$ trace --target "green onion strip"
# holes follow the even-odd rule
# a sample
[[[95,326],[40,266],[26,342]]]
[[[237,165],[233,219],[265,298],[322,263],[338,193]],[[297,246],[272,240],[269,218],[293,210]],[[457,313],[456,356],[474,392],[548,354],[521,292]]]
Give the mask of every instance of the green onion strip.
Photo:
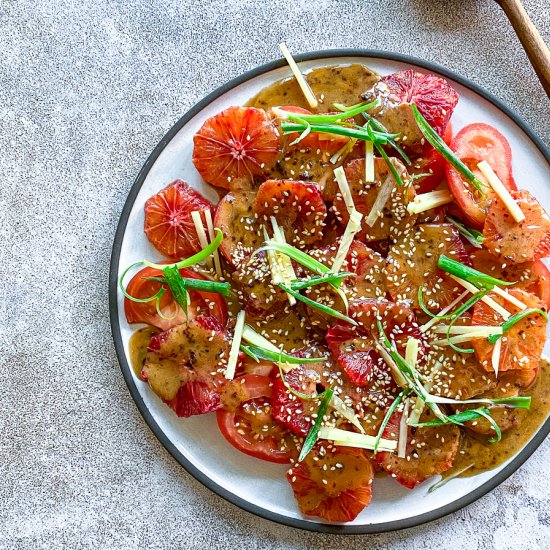
[[[477,248],[482,248],[484,238],[482,233],[474,229],[467,226],[461,222],[456,218],[452,216],[446,216],[446,221],[452,224],[467,241],[473,246]]]
[[[414,104],[411,104],[413,115],[421,132],[430,144],[461,174],[484,196],[483,188],[488,186],[480,181],[468,167],[462,162],[437,133],[429,124]]]
[[[334,309],[319,303],[307,297],[302,295],[298,292],[293,290],[282,283],[278,283],[278,286],[287,293],[293,296],[298,300],[301,301],[307,305],[324,313],[331,316],[347,322],[355,326],[359,324],[355,320],[345,315]]]
[[[312,449],[317,441],[319,430],[323,421],[323,419],[327,411],[328,407],[333,395],[333,390],[329,388],[325,390],[323,399],[320,405],[313,425],[307,435],[301,450],[298,460],[299,462],[303,461]]]
[[[512,316],[501,324],[503,334],[495,334],[488,337],[487,340],[490,344],[494,344],[500,338],[511,328],[517,323],[527,316],[534,314],[541,314],[547,321],[548,315],[544,310],[533,308],[528,308]]]

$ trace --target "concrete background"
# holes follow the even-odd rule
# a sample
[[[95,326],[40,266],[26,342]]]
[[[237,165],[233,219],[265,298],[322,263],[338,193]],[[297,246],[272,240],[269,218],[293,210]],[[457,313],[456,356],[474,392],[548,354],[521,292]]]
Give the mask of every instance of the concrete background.
[[[292,51],[359,46],[409,53],[443,64],[472,79],[521,112],[546,143],[550,143],[549,103],[511,29],[496,3],[489,0],[440,1],[286,0],[271,1],[145,0],[126,1],[100,0],[0,0],[0,272],[2,318],[0,368],[0,548],[396,548],[549,548],[550,524],[550,441],[543,445],[525,466],[491,494],[458,513],[428,525],[393,534],[345,538],[310,534],[261,520],[223,501],[190,477],[159,444],[141,418],[126,389],[112,346],[108,317],[107,284],[109,258],[116,224],[128,191],[144,160],[166,131],[191,105],[228,79],[278,56],[277,43],[284,38]],[[528,0],[524,3],[546,40],[550,43],[550,11],[547,0]]]

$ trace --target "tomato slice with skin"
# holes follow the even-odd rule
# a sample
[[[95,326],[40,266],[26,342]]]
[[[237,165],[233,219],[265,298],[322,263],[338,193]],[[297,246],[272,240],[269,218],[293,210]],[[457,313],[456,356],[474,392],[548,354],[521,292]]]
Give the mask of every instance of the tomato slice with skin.
[[[294,457],[294,451],[285,440],[286,432],[280,425],[275,422],[271,414],[269,401],[272,393],[271,381],[269,377],[252,374],[248,374],[234,380],[231,384],[235,386],[240,394],[240,403],[234,409],[221,409],[217,411],[217,421],[219,429],[224,437],[233,447],[250,456],[271,462],[286,464]]]
[[[207,182],[221,188],[230,189],[232,180],[245,178],[251,181],[257,176],[262,176],[273,166],[280,152],[280,135],[270,116],[263,109],[234,106],[230,107],[208,119],[194,136],[193,163],[200,174]]]
[[[484,123],[474,123],[465,127],[456,134],[451,143],[451,149],[460,159],[480,180],[485,181],[477,167],[478,163],[484,160],[488,162],[504,185],[510,191],[517,189],[512,173],[512,157],[510,145],[504,136],[492,126]],[[454,167],[447,163],[446,168],[447,180],[453,196],[463,212],[467,223],[478,229],[483,227],[490,199],[495,196],[490,187],[484,187],[485,198],[468,183],[464,181],[463,177]]]
[[[426,144],[424,153],[420,157],[412,162],[412,166],[410,169],[411,175],[420,174],[431,174],[416,180],[415,187],[417,193],[420,194],[430,192],[436,189],[445,178],[446,161],[442,155],[430,144]],[[443,135],[443,139],[447,145],[450,145],[452,138],[452,125],[449,121]]]
[[[372,485],[375,471],[372,463],[365,451],[346,447],[339,447],[325,443],[318,443],[303,461],[293,465],[287,474],[287,478],[292,488],[300,509],[304,515],[320,517],[328,521],[339,522],[348,522],[354,520],[357,516],[371,501]]]
[[[199,315],[213,315],[224,327],[228,319],[227,306],[224,297],[217,293],[197,291],[193,290],[189,291],[190,301],[187,316],[175,302],[169,288],[166,286],[166,291],[160,300],[159,309],[167,319],[162,318],[157,311],[155,301],[143,302],[135,302],[125,297],[124,302],[125,315],[128,323],[145,323],[156,327],[164,331],[174,326],[185,323]],[[144,299],[155,295],[163,285],[158,282],[146,280],[146,277],[158,277],[163,275],[161,271],[147,266],[134,275],[126,289],[127,293],[138,299]],[[189,268],[180,269],[181,277],[205,280],[201,275]]]
[[[173,258],[180,258],[190,256],[198,252],[202,249],[191,214],[192,211],[203,211],[213,209],[213,205],[184,181],[176,180],[147,200],[144,207],[145,215],[144,230],[147,237],[156,249],[164,255]]]

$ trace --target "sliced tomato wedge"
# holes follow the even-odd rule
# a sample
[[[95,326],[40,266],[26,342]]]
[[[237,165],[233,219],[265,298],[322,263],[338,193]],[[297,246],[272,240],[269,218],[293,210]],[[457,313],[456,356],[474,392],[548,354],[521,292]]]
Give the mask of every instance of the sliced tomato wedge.
[[[302,461],[292,466],[287,474],[287,478],[292,488],[300,509],[304,515],[320,517],[327,521],[340,522],[348,522],[354,520],[357,516],[371,501],[372,485],[374,474],[374,468],[365,451],[361,450],[318,443],[314,450]]]
[[[229,189],[233,179],[245,178],[251,181],[257,176],[265,175],[266,171],[273,166],[280,151],[280,138],[278,130],[269,116],[264,110],[251,107],[235,107],[228,108],[207,120],[194,137],[193,163],[200,174],[207,182],[218,187]]]
[[[239,392],[239,404],[228,409],[217,411],[217,423],[222,434],[228,442],[241,452],[254,457],[271,462],[280,463],[288,463],[295,454],[294,448],[290,447],[285,439],[286,431],[272,418],[270,400],[272,394],[271,381],[270,377],[251,374],[247,374],[232,381],[230,385]]]
[[[202,249],[191,214],[192,211],[203,211],[213,209],[212,204],[185,182],[180,180],[176,180],[159,192],[148,199],[145,204],[145,217],[144,230],[147,237],[157,250],[166,256],[173,258],[180,258],[190,256]]]
[[[230,348],[230,342],[220,323],[213,316],[196,318],[152,337],[147,352],[141,376],[144,381],[148,382],[152,390],[174,410],[178,416],[187,417],[217,410],[221,405],[220,393],[226,381],[223,374]]]
[[[519,223],[515,221],[499,196],[493,199],[489,208],[483,229],[484,245],[492,254],[509,262],[516,263],[522,263],[530,261],[535,261],[550,256],[550,218],[537,200],[526,190],[511,192],[513,197],[525,216],[525,220]]]
[[[451,224],[423,224],[415,227],[411,230],[399,241],[391,247],[387,258],[386,283],[389,292],[393,299],[399,302],[408,301],[414,309],[419,309],[419,287],[423,288],[423,299],[425,306],[431,310],[438,311],[450,304],[457,297],[456,282],[452,279],[438,267],[439,256],[444,255],[469,266],[471,262],[457,230]]]
[[[532,313],[509,328],[501,339],[501,348],[499,366],[499,372],[514,370],[520,370],[531,371],[538,368],[546,337],[547,320],[541,315],[536,313]],[[503,323],[502,315],[480,300],[474,307],[471,325],[498,326]],[[489,343],[486,339],[472,340],[472,346],[480,363],[486,371],[492,371],[492,355],[494,345]],[[545,304],[534,295],[517,288],[508,288],[509,294],[530,308],[545,310]],[[494,293],[489,293],[488,296],[512,313],[517,313],[517,308]]]
[[[398,457],[396,453],[384,452],[377,453],[375,457],[376,462],[402,485],[408,488],[412,489],[427,479],[451,468],[460,445],[460,429],[452,424],[434,427],[408,428],[407,445],[404,458]],[[383,439],[397,440],[400,428],[401,412],[395,412],[391,417],[383,433]],[[422,421],[432,420],[428,413],[424,413]]]
[[[547,308],[550,309],[550,272],[546,265],[540,260],[533,262],[529,262],[517,264],[509,264],[500,260],[484,249],[476,249],[470,253],[473,266],[477,270],[502,280],[515,283],[515,287],[525,290],[537,296],[545,303]]]
[[[412,167],[409,168],[411,175],[430,174],[415,180],[415,189],[418,194],[430,192],[438,187],[445,177],[446,161],[442,155],[434,148],[430,144],[426,144],[424,151],[419,158],[415,159]],[[443,136],[444,141],[449,146],[452,140],[452,125],[450,121],[446,127]]]
[[[274,216],[281,227],[285,229],[286,240],[296,246],[301,247],[322,240],[325,219],[327,214],[326,207],[317,184],[290,180],[269,180],[260,185],[254,204],[254,209],[261,221],[271,228],[270,216]]]
[[[158,312],[154,301],[146,302],[134,302],[125,297],[124,304],[125,313],[128,323],[145,323],[156,327],[162,330],[166,330],[174,326],[185,323],[196,316],[213,315],[223,327],[227,321],[227,308],[225,298],[218,293],[195,291],[189,291],[190,301],[187,314],[176,304],[169,288],[165,285],[166,291],[160,301],[159,308],[165,318],[161,317]],[[148,277],[159,277],[163,275],[161,271],[147,266],[134,275],[126,289],[128,294],[139,299],[145,299],[155,295],[163,285],[158,282],[147,280]],[[182,278],[190,278],[204,280],[202,276],[191,269],[186,268],[179,270]]]
[[[474,123],[465,127],[455,135],[451,143],[451,149],[474,174],[483,180],[477,165],[484,160],[488,162],[507,189],[511,191],[517,189],[512,173],[512,159],[510,145],[504,136],[492,126],[482,123]],[[483,227],[490,200],[494,195],[490,187],[484,187],[484,197],[467,182],[457,170],[447,163],[446,170],[449,187],[456,201],[463,212],[467,222],[476,228]]]

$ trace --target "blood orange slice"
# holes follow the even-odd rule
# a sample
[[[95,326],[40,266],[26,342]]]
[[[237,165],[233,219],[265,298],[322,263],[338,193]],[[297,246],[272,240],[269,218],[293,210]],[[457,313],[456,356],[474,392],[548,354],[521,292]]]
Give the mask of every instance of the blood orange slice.
[[[294,465],[287,474],[287,478],[293,490],[302,513],[311,516],[318,516],[328,521],[341,522],[352,521],[370,503],[374,473],[374,468],[365,451],[343,447],[338,447],[321,443],[301,462]]]
[[[388,100],[393,103],[415,104],[420,112],[432,127],[442,136],[458,101],[458,94],[447,81],[433,74],[426,74],[411,70],[404,70],[383,77],[380,82],[388,86],[389,94]]]
[[[322,198],[317,184],[288,180],[268,180],[260,186],[254,204],[254,209],[262,222],[271,228],[270,216],[274,216],[281,227],[289,231],[285,231],[286,239],[298,248],[321,240],[323,236],[324,223],[327,213],[325,204]]]
[[[255,176],[264,175],[267,169],[271,168],[275,162],[280,151],[279,132],[271,119],[264,110],[250,107],[246,108],[234,106],[227,109],[207,120],[194,137],[193,163],[201,175],[207,182],[219,187],[229,189],[233,179],[246,178],[252,181]]]
[[[489,208],[483,229],[484,245],[493,255],[513,263],[522,263],[547,257],[550,253],[550,218],[536,199],[527,190],[511,191],[512,196],[516,201],[525,216],[525,220],[519,223],[514,220],[500,197],[495,197],[492,201]]]
[[[499,366],[499,372],[518,369],[529,371],[538,368],[546,337],[547,320],[539,313],[532,313],[519,321],[507,330],[501,339],[501,348]],[[474,306],[471,325],[500,326],[504,321],[501,315],[485,303],[480,301]],[[477,358],[486,371],[493,371],[492,356],[494,345],[489,343],[486,339],[477,339],[472,342]],[[534,295],[516,288],[508,289],[509,294],[530,308],[539,309],[545,309],[545,304]],[[490,293],[490,297],[512,313],[515,313],[514,306],[496,294]]]
[[[396,453],[378,452],[375,458],[378,464],[401,484],[408,488],[412,489],[427,479],[451,468],[455,457],[459,449],[460,441],[460,429],[452,424],[443,426],[415,428],[408,428],[407,444],[404,458],[399,458]],[[383,438],[393,440],[398,439],[401,417],[401,413],[396,412],[391,417],[383,433]],[[422,418],[422,421],[434,419],[433,418]]]
[[[163,255],[173,258],[179,258],[189,256],[201,250],[200,244],[191,214],[192,211],[203,211],[213,209],[212,204],[182,180],[176,180],[158,193],[148,199],[145,204],[145,217],[144,230],[147,237],[150,241]]]

